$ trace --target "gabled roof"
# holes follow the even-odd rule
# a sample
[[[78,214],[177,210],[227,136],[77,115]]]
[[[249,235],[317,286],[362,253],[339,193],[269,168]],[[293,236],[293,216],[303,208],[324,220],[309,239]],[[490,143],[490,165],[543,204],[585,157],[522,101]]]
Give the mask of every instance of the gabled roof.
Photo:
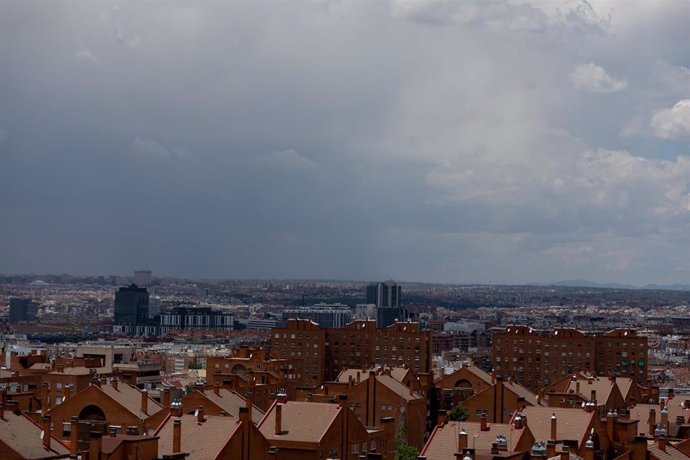
[[[529,431],[528,427],[517,429],[511,424],[491,424],[489,431],[481,431],[479,422],[465,422],[451,421],[443,425],[439,425],[435,428],[420,455],[425,456],[429,460],[440,460],[453,459],[458,446],[458,434],[463,428],[468,436],[468,447],[478,449],[491,449],[492,443],[496,442],[496,437],[503,434],[508,442],[508,451],[514,451],[521,437]]]
[[[239,414],[240,408],[246,406],[246,399],[237,393],[227,389],[219,389],[219,395],[216,395],[213,390],[198,391],[202,394],[210,401],[230,415],[239,419]],[[263,411],[254,405],[252,408],[252,422],[258,424],[262,419],[264,415]]]
[[[566,440],[576,440],[581,447],[588,437],[590,428],[594,422],[596,414],[594,411],[588,412],[581,409],[529,406],[521,410],[521,414],[527,417],[527,423],[536,441],[548,441],[551,437],[551,416],[555,413],[557,420],[557,428],[556,433],[557,441]]]
[[[121,434],[116,436],[104,436],[102,439],[102,443],[101,452],[108,454],[112,454],[116,450],[123,444],[130,443],[135,443],[143,441],[155,440],[156,438],[151,436],[135,435],[123,435]]]
[[[632,378],[628,377],[615,377],[615,381],[620,391],[623,398],[627,398],[631,389],[635,383]]]
[[[570,381],[565,391],[566,393],[572,391],[580,395],[588,401],[591,396],[591,392],[593,389],[596,393],[597,405],[604,405],[609,399],[612,393],[616,388],[616,380],[612,378],[602,377],[595,377],[597,378],[585,379],[579,379],[575,381]],[[579,394],[577,391],[578,383],[579,381]]]
[[[186,460],[211,460],[216,458],[232,437],[240,426],[240,422],[235,417],[219,416],[206,416],[203,423],[199,423],[194,415],[184,415],[180,418],[181,422],[181,451],[190,454]],[[159,456],[172,454],[174,420],[178,418],[170,416],[159,427],[153,435],[159,437]]]
[[[124,407],[130,412],[141,418],[145,418],[158,412],[164,408],[157,402],[149,397],[147,404],[147,414],[141,413],[141,403],[142,399],[141,391],[134,387],[127,384],[120,383],[117,390],[110,385],[104,384],[97,388],[101,391]]]
[[[397,380],[390,376],[386,375],[380,375],[376,377],[376,381],[382,384],[395,393],[400,397],[408,402],[414,400],[425,399],[423,396],[415,392],[411,392],[409,388]]]
[[[288,441],[312,443],[317,444],[330,428],[342,408],[336,404],[311,402],[290,401],[282,405],[281,425],[283,434],[275,435],[275,422],[276,418],[275,411],[276,403],[273,403],[258,426],[259,430],[269,442],[280,441]]]
[[[46,449],[43,445],[41,434],[43,430],[29,418],[23,415],[18,415],[11,411],[4,410],[4,419],[0,419],[0,444],[4,444],[20,456],[26,459],[38,459],[50,457],[65,457],[69,456],[69,449],[62,444],[58,439],[53,436],[51,440],[51,445],[50,449]]]
[[[451,373],[440,376],[434,380],[439,381],[448,378],[457,374],[461,374],[465,372],[470,372],[478,378],[486,383],[486,384],[491,385],[493,382],[492,376],[488,373],[477,366],[473,365],[465,366],[464,364],[463,366],[455,370]]]
[[[661,406],[654,404],[637,404],[629,409],[629,418],[635,420],[639,420],[638,427],[638,434],[643,433],[649,434],[649,417],[650,409],[655,409],[655,423],[658,424],[661,422]],[[679,399],[681,398],[673,398],[668,403],[666,407],[668,411],[669,432],[668,435],[672,437],[676,436],[680,425],[676,423],[677,417],[682,416],[685,424],[690,423],[690,409],[685,409]]]
[[[515,393],[519,397],[523,397],[525,400],[525,402],[533,406],[539,406],[540,404],[536,394],[532,392],[521,384],[516,382],[512,380],[504,381],[504,388]]]
[[[360,375],[360,381],[366,380],[369,376],[369,370],[375,370],[377,375],[383,375],[383,369],[373,368],[364,370],[356,368],[348,368],[342,370],[336,378],[335,382],[344,383],[348,383],[351,377],[356,383],[358,372]],[[390,371],[390,376],[401,383],[411,371],[411,369],[402,367],[392,367],[392,368],[385,369]]]
[[[690,457],[667,441],[665,449],[661,449],[658,442],[648,446],[648,451],[651,457],[660,460],[686,460]]]

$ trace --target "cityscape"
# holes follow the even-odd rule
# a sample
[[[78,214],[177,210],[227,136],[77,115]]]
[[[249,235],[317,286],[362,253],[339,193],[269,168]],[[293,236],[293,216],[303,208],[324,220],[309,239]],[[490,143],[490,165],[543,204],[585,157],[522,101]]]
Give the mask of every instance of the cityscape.
[[[676,445],[681,453],[690,438],[690,291],[561,286],[428,285],[419,283],[287,280],[255,280],[201,281],[157,277],[149,270],[136,270],[131,276],[3,275],[0,307],[3,420],[12,431],[22,422],[27,438],[0,440],[26,458],[41,450],[49,458],[84,457],[113,458],[382,458],[454,458],[458,455],[481,458],[577,456],[583,458],[642,458]]]
[[[0,460],[690,460],[690,1],[677,0],[1,0],[0,11]]]

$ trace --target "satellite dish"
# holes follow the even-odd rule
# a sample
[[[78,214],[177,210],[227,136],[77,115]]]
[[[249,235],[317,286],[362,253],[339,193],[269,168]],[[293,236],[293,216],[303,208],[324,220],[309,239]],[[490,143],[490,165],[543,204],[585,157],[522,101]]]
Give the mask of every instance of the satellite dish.
[[[40,435],[41,436],[39,436],[41,440],[43,440],[45,435],[45,431],[43,430],[41,430]]]
[[[199,414],[199,410],[197,410],[199,409],[195,410],[194,415],[196,417],[198,417]]]

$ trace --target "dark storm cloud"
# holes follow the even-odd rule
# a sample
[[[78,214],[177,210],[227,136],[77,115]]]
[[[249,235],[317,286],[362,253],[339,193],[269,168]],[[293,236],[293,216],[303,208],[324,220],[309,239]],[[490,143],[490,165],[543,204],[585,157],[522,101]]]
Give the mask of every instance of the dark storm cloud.
[[[456,2],[411,0],[385,2],[70,2],[5,2],[0,7],[0,126],[0,212],[3,217],[0,272],[126,273],[144,265],[161,274],[212,277],[296,277],[515,282],[580,277],[629,282],[675,282],[690,274],[687,258],[678,256],[690,246],[690,164],[684,132],[687,121],[687,41],[680,40],[689,12],[674,1],[652,6],[640,1],[619,12],[615,2]]]

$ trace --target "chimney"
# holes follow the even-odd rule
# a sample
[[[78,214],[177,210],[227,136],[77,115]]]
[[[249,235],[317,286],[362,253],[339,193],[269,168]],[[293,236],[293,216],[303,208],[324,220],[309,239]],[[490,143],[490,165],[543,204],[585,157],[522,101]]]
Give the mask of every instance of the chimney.
[[[665,408],[661,410],[660,424],[662,428],[668,431],[669,427],[668,416],[668,410],[669,409]]]
[[[492,455],[496,455],[499,454],[499,450],[498,445],[496,442],[493,442],[491,445],[491,453]]]
[[[90,433],[89,456],[89,460],[100,460],[100,458],[102,447],[102,433],[97,431],[91,431]]]
[[[614,427],[616,419],[616,414],[612,411],[611,410],[607,413],[606,422],[606,427],[607,435],[610,441],[613,442],[614,440]]]
[[[665,452],[666,452],[667,442],[667,440],[665,436],[660,436],[658,439],[658,445],[661,450]]]
[[[674,398],[674,390],[673,388],[669,388],[668,391],[668,396],[667,398],[669,401]]]
[[[458,452],[463,452],[468,446],[468,436],[464,429],[465,428],[462,428],[458,435]]]
[[[648,442],[646,436],[635,436],[634,438],[632,454],[632,460],[647,460],[647,454]]]
[[[648,421],[649,430],[648,434],[653,437],[656,426],[656,412],[654,408],[651,408],[649,412],[649,416]]]
[[[118,389],[118,378],[116,377],[112,379],[112,388],[117,391]]]
[[[550,432],[551,440],[556,441],[557,439],[557,418],[554,412],[550,418],[551,422],[551,427]]]
[[[569,452],[568,447],[564,446],[563,445],[562,450],[560,453],[560,460],[569,460]]]
[[[196,413],[197,419],[197,423],[201,424],[202,423],[204,422],[204,410],[203,406],[199,406],[197,409]]]
[[[240,407],[239,410],[239,419],[241,422],[245,422],[250,423],[251,421],[248,408],[246,407]]]
[[[437,423],[437,425],[442,426],[446,424],[448,416],[448,412],[443,410],[438,412]]]
[[[139,423],[138,435],[146,436],[147,434],[147,429],[144,418],[140,418]]]
[[[546,444],[547,454],[547,458],[551,459],[551,458],[555,457],[556,454],[555,449],[556,444],[554,440],[548,440]]]
[[[6,397],[6,391],[3,387],[0,391],[0,419],[5,420],[5,413],[4,413]]]
[[[576,394],[580,394],[580,382],[578,379],[576,382]]]
[[[172,453],[181,453],[181,419],[177,419],[173,420],[173,442]]]
[[[19,409],[19,405],[18,401],[14,400],[7,400],[5,404],[6,409],[10,412],[12,412],[16,415],[21,415],[21,410]]]
[[[594,443],[592,438],[591,435],[587,442],[586,440],[585,447],[585,449],[583,457],[585,460],[594,460]]]
[[[596,390],[591,390],[591,401],[595,403],[596,405]]]
[[[143,389],[145,390],[141,390],[141,412],[144,414],[148,414],[148,394],[147,390]]]
[[[78,443],[79,435],[78,437],[79,424],[79,420],[77,416],[72,416],[70,423],[70,458],[75,459],[77,458],[78,450]]]
[[[362,372],[358,371],[356,373],[356,383],[360,383],[361,379],[361,373]]]
[[[64,363],[62,362],[58,362],[60,363],[56,363],[56,372],[61,373],[65,372],[64,371]]]
[[[175,417],[181,417],[182,415],[183,406],[181,402],[182,401],[176,400],[172,402],[171,402],[170,406],[171,410],[171,415]]]
[[[49,391],[48,382],[42,382],[41,387],[41,408],[43,412],[47,412],[49,409],[48,403],[49,395]]]
[[[100,379],[96,378],[93,378],[91,384],[99,387],[101,386],[101,382]]]
[[[46,449],[50,450],[51,446],[51,415],[43,415],[42,419],[43,431],[42,436],[43,434],[43,445]]]
[[[275,435],[281,435],[282,433],[282,404],[278,403],[275,408]]]
[[[489,429],[487,422],[487,413],[485,412],[483,412],[480,418],[480,431],[488,431]]]
[[[166,388],[162,390],[162,404],[164,408],[170,407],[171,400],[170,389]]]
[[[216,396],[220,396],[219,389],[220,391],[220,387],[218,383],[214,383],[213,387],[213,391]]]

